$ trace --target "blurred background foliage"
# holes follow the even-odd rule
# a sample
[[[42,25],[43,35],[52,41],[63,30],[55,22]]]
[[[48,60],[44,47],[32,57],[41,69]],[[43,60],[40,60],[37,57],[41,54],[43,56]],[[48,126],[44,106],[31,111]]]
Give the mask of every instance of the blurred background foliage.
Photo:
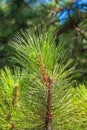
[[[66,45],[66,48],[69,54],[69,57],[73,57],[74,60],[76,64],[76,70],[78,70],[77,79],[82,82],[82,81],[86,81],[87,77],[87,1],[85,0],[0,0],[0,66],[2,69],[5,65],[12,66],[12,62],[11,64],[8,59],[10,54],[11,54],[8,44],[9,40],[13,37],[13,35],[21,29],[23,30],[30,29],[33,27],[35,27],[40,26],[41,28],[45,26],[47,29],[51,26],[55,26],[55,30],[54,35],[56,35],[56,42],[58,45],[59,41],[65,41]]]

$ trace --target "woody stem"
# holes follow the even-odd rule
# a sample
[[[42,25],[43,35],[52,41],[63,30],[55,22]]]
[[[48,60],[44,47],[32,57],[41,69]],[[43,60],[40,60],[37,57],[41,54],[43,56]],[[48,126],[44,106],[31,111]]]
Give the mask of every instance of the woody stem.
[[[52,130],[51,123],[52,119],[51,110],[51,93],[50,86],[47,91],[47,105],[46,110],[47,108],[46,113],[45,124],[46,130]]]
[[[46,111],[45,122],[45,126],[46,130],[52,130],[51,123],[52,119],[51,110],[51,86],[53,83],[53,78],[48,77],[48,75],[46,71],[45,65],[44,64],[43,59],[40,54],[38,57],[38,60],[41,71],[42,78],[45,84],[47,92],[47,102]]]

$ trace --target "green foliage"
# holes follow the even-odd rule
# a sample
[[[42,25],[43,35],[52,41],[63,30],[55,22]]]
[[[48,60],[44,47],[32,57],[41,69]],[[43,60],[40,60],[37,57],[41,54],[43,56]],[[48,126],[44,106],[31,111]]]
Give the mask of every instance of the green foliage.
[[[19,99],[18,98],[19,88],[21,79],[21,75],[19,74],[21,74],[18,69],[15,70],[11,72],[9,68],[6,67],[5,69],[0,71],[0,129],[3,130],[7,130],[5,129],[9,130],[12,129],[13,126],[15,129],[15,124],[16,122],[20,122],[20,118],[21,119],[23,114],[21,114],[20,108],[20,104],[18,102]],[[19,118],[17,118],[17,117],[19,113]],[[19,123],[18,124],[19,126]]]
[[[22,70],[21,68],[15,68],[11,70],[7,66],[4,70],[0,70],[0,125],[0,129],[3,130],[19,130],[21,129],[24,130],[51,130],[49,129],[56,130],[86,130],[87,127],[86,122],[87,119],[86,114],[86,92],[86,88],[81,86],[80,88],[72,88],[72,75],[74,71],[74,67],[72,67],[72,59],[68,59],[67,54],[65,50],[65,43],[60,43],[57,47],[55,42],[55,38],[53,35],[54,29],[50,28],[48,31],[44,30],[35,31],[35,30],[28,31],[19,33],[10,41],[9,46],[11,47],[13,56],[12,57],[12,62],[14,62],[22,66]]]
[[[46,108],[46,103],[47,91],[44,84],[43,83],[40,78],[37,77],[27,73],[26,71],[22,71],[16,67],[15,70],[10,70],[10,69],[6,67],[5,69],[0,71],[0,119],[0,129],[3,130],[12,130],[16,129],[20,130],[20,129],[24,130],[27,129],[34,130],[36,129],[41,130],[45,130],[44,125],[45,116]],[[66,92],[64,88],[62,85],[60,87],[57,83],[52,86],[52,104],[51,111],[53,115],[52,124],[52,130],[69,130],[67,129],[74,130],[72,129],[81,130],[86,130],[87,126],[86,121],[87,121],[87,117],[86,115],[87,111],[87,107],[86,103],[87,99],[87,90],[84,85],[80,85],[80,87],[78,88],[73,88],[69,90],[67,88]],[[18,93],[16,101],[17,101],[15,105],[13,105],[14,94],[15,86],[17,86],[18,84],[18,89],[17,93]]]
[[[49,31],[42,33],[40,31],[40,34],[33,31],[28,31],[24,33],[22,32],[21,37],[20,34],[13,38],[13,39],[10,44],[10,47],[11,45],[14,56],[13,60],[23,66],[23,67],[27,70],[22,72],[18,71],[18,73],[16,73],[17,71],[15,67],[15,73],[13,70],[11,73],[10,69],[6,68],[5,71],[1,70],[1,74],[0,78],[1,84],[0,86],[1,90],[1,98],[0,96],[1,101],[1,105],[0,109],[1,113],[0,120],[1,124],[1,129],[19,129],[40,130],[44,130],[48,127],[48,130],[49,126],[46,126],[48,108],[46,107],[49,105],[49,109],[51,115],[50,116],[52,115],[52,121],[49,120],[51,129],[60,129],[58,130],[64,129],[68,130],[71,126],[74,120],[73,113],[71,96],[70,91],[70,87],[72,83],[71,80],[71,75],[73,71],[73,67],[71,67],[72,61],[72,60],[66,58],[65,53],[66,55],[66,51],[64,51],[64,44],[60,44],[57,48],[55,42],[55,38],[53,38],[53,31],[52,27]],[[50,105],[49,104],[48,101],[48,97],[51,100]],[[50,90],[50,96],[48,96],[48,91]],[[8,111],[10,114],[10,118],[8,118]],[[6,122],[6,125],[4,125],[4,122]],[[5,101],[3,102],[3,97]],[[7,103],[5,103],[6,100]],[[19,87],[17,88],[14,87]]]
[[[75,113],[77,118],[79,118],[78,121],[80,124],[80,125],[79,129],[82,130],[86,130],[87,126],[86,122],[87,120],[87,90],[85,85],[79,85],[78,87],[74,88],[72,88],[73,101],[72,99],[74,107],[74,113]]]
[[[50,130],[48,129],[57,130],[87,130],[87,123],[86,125],[87,118],[87,107],[86,103],[87,91],[85,85],[78,85],[80,86],[72,89],[72,77],[76,78],[74,74],[73,75],[74,68],[76,69],[77,77],[80,82],[85,81],[86,83],[87,71],[86,72],[87,64],[87,46],[86,44],[87,40],[86,36],[87,18],[86,20],[87,13],[85,12],[84,14],[78,11],[63,25],[58,22],[58,13],[62,9],[57,5],[60,2],[57,0],[50,5],[46,5],[32,6],[36,0],[32,0],[28,4],[24,2],[24,0],[19,1],[17,0],[10,0],[6,3],[2,3],[0,6],[0,46],[0,67],[1,67],[7,64],[11,66],[15,64],[22,67],[21,69],[16,67],[13,69],[6,67],[2,70],[0,70],[0,129],[3,130]],[[16,31],[20,30],[22,27],[23,31],[17,34],[10,42],[11,51],[7,45],[8,41]],[[41,25],[41,27],[46,24],[46,30],[41,30],[36,29],[36,31],[31,29],[30,28],[37,25]],[[73,57],[76,66],[77,67],[72,67],[72,59],[69,57]],[[8,60],[9,54],[12,54],[12,58],[10,62]],[[69,7],[69,2],[68,0],[64,7],[65,8]],[[47,29],[52,25],[57,27],[54,29]],[[29,26],[29,30],[24,33],[24,29],[28,28]],[[47,100],[50,99],[50,101]]]

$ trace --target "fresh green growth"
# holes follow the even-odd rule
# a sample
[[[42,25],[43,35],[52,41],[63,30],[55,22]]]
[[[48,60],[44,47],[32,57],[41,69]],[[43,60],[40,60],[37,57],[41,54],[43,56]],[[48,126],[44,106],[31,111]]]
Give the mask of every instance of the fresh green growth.
[[[9,68],[5,68],[5,70],[1,70],[0,75],[0,90],[1,88],[0,95],[0,129],[3,130],[58,130],[85,130],[85,127],[86,128],[84,123],[80,125],[80,124],[79,120],[83,122],[83,118],[78,119],[77,116],[76,111],[75,113],[76,100],[72,94],[75,91],[70,87],[72,84],[72,75],[74,68],[73,66],[72,68],[72,61],[71,59],[67,59],[66,54],[66,52],[64,48],[64,43],[60,43],[57,47],[55,41],[55,37],[53,36],[53,32],[54,30],[52,28],[47,31],[43,31],[39,33],[39,31],[27,31],[24,33],[17,34],[17,36],[12,40],[10,45],[12,49],[13,53],[13,61],[22,66],[24,71],[21,72],[21,69],[10,70]],[[78,114],[81,115],[81,113],[78,109]],[[78,103],[77,101],[77,107],[78,105],[79,101]],[[84,129],[79,129],[82,128]]]
[[[86,124],[87,120],[87,89],[85,85],[79,85],[78,87],[74,88],[72,88],[73,101],[72,99],[74,107],[74,111],[78,120],[78,122],[80,125],[79,129],[82,130],[86,130],[87,128],[87,122]]]
[[[19,96],[20,98],[19,94],[20,88],[20,83],[22,79],[21,75],[22,73],[18,70],[20,69],[13,70],[12,73],[10,69],[6,67],[5,69],[0,71],[0,130],[8,130],[15,129],[16,126],[15,125],[16,123],[18,127],[19,126],[21,125],[20,119],[21,120],[23,114],[21,113],[20,109]],[[17,123],[18,122],[20,123]]]

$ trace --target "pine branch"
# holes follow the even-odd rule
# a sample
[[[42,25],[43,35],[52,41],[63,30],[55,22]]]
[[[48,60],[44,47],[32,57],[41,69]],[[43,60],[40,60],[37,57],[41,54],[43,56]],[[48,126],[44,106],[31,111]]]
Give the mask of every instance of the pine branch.
[[[12,39],[11,43],[9,43],[11,48],[12,48],[13,56],[12,58],[14,61],[22,66],[24,70],[23,73],[18,70],[15,67],[15,71],[11,71],[11,70],[7,68],[3,70],[1,70],[0,75],[0,125],[1,123],[0,129],[13,129],[11,130],[21,129],[26,130],[24,129],[35,130],[54,130],[52,129],[59,130],[68,130],[70,129],[81,130],[85,129],[87,125],[83,122],[87,120],[87,118],[85,115],[86,109],[85,111],[84,103],[80,102],[82,99],[83,101],[83,97],[79,98],[76,97],[79,97],[81,93],[75,93],[74,94],[75,91],[71,89],[72,81],[72,76],[74,69],[74,67],[72,67],[72,60],[66,58],[66,52],[64,48],[64,44],[62,43],[57,46],[56,47],[55,40],[53,33],[55,29],[51,28],[49,30],[37,32],[34,30],[24,32],[22,32]],[[80,103],[81,103],[82,107],[81,106],[79,107]],[[26,69],[27,72],[25,72],[25,67]],[[82,111],[83,109],[84,107],[84,112]],[[72,94],[73,92],[74,96]]]
[[[77,21],[71,21],[71,22],[66,24],[57,31],[56,32],[57,37],[58,36],[66,32],[71,29],[74,29],[74,25],[78,25],[81,21],[79,18]]]
[[[69,70],[69,65],[71,64],[71,60],[67,61],[67,63],[65,62],[66,60],[65,56],[66,52],[65,50],[64,52],[64,44],[60,44],[57,48],[55,42],[55,38],[53,38],[53,34],[54,30],[55,29],[51,28],[43,33],[40,33],[44,31],[37,32],[36,33],[33,29],[31,32],[28,31],[24,33],[22,31],[22,35],[19,34],[12,40],[10,45],[12,49],[14,57],[13,60],[14,60],[28,70],[29,74],[27,81],[25,78],[25,83],[23,86],[22,101],[26,100],[26,102],[24,102],[27,113],[33,119],[27,119],[29,122],[30,126],[27,127],[30,129],[44,129],[49,130],[56,129],[60,127],[63,128],[63,125],[61,125],[55,126],[55,122],[59,123],[61,118],[66,118],[68,124],[68,122],[69,112],[71,116],[72,112],[71,106],[72,106],[70,99],[70,95],[67,90],[66,88],[70,85],[69,80],[71,79],[67,78],[71,75],[73,68],[72,66]],[[66,108],[67,109],[61,108],[63,107],[61,106],[66,104],[66,102],[69,103]],[[35,120],[36,124],[32,126],[32,121],[33,123]],[[64,117],[62,114],[59,114],[60,112],[64,113]],[[25,100],[24,96],[25,97],[27,98]],[[14,41],[17,40],[17,42]],[[67,110],[71,109],[70,110],[70,111]],[[64,124],[64,119],[63,122]]]

